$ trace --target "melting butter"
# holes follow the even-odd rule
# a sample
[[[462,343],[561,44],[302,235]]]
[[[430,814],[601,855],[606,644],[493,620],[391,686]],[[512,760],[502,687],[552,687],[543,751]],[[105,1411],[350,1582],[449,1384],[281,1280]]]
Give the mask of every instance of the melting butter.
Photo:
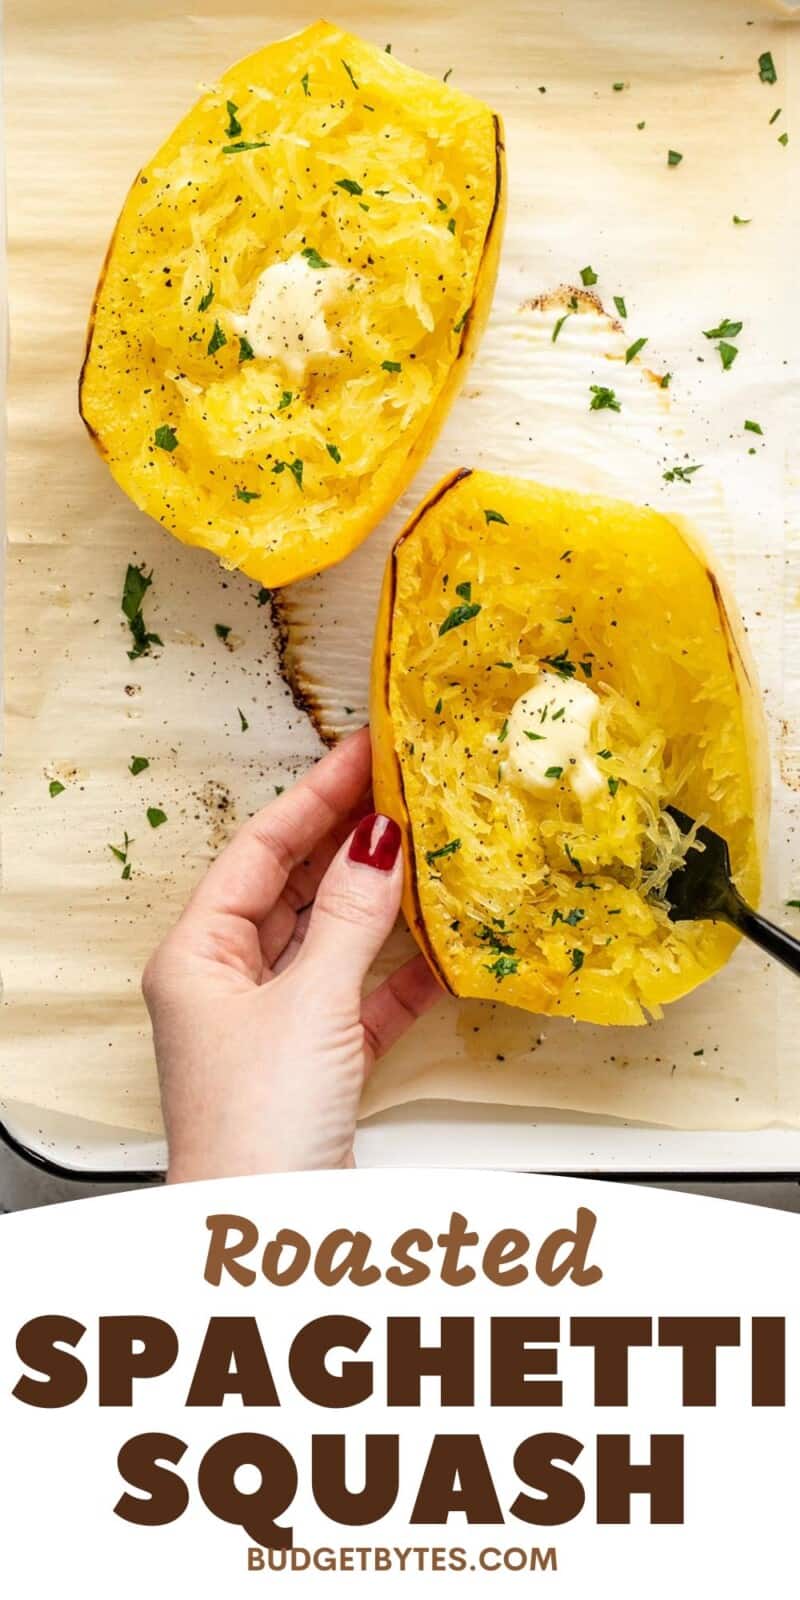
[[[507,737],[502,748],[502,774],[504,781],[515,783],[538,795],[547,794],[561,782],[568,782],[579,800],[588,800],[604,786],[604,779],[592,752],[592,736],[600,708],[599,697],[586,684],[546,673],[515,702],[509,715]]]
[[[350,282],[350,274],[344,269],[335,267],[313,268],[302,254],[296,253],[286,260],[273,263],[260,274],[249,308],[245,314],[232,319],[236,330],[247,339],[256,357],[279,360],[292,380],[301,381],[309,363],[316,356],[336,353],[332,336],[324,314]]]

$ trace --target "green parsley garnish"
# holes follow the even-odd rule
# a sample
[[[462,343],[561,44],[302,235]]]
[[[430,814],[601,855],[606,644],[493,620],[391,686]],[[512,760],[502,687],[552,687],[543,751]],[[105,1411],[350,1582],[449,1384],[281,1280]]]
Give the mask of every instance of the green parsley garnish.
[[[304,94],[307,98],[309,95],[309,74],[307,70],[302,76],[300,81],[303,89]]]
[[[464,604],[454,607],[438,628],[439,637],[473,619],[482,609],[480,604],[476,603]]]
[[[211,283],[208,289],[201,299],[198,304],[198,310],[203,313],[208,309],[214,300],[215,290],[214,284]]]
[[[262,607],[268,603],[271,599],[271,590],[263,586],[259,588],[257,595],[257,606]]]
[[[554,326],[552,337],[552,343],[556,342],[565,323],[573,313],[568,311],[558,318]]]
[[[341,63],[345,69],[355,89],[359,90],[359,85],[355,78],[352,70],[348,63],[343,59],[341,58]]]
[[[766,51],[758,57],[759,77],[761,81],[770,84],[775,84],[777,81],[777,74],[772,55],[770,51]]]
[[[625,352],[625,363],[628,364],[633,360],[644,347],[648,341],[646,337],[637,339]]]
[[[541,663],[550,666],[561,676],[567,678],[575,677],[576,667],[569,657],[566,649],[554,656],[541,658]]]
[[[612,797],[617,794],[621,781],[619,777],[608,777],[607,782],[609,792]]]
[[[116,846],[110,843],[108,847],[115,859],[123,864],[122,878],[129,879],[131,874],[131,867],[128,858],[131,840],[125,831],[123,846]]]
[[[260,492],[253,492],[237,486],[235,492],[236,498],[245,503],[249,503],[262,497]]]
[[[685,483],[689,482],[693,474],[702,469],[702,464],[697,464],[686,467],[678,465],[670,469],[666,470],[663,474],[664,481],[669,482],[679,481]]]
[[[247,719],[241,709],[237,707],[238,714],[240,719],[241,731],[243,732],[248,730],[249,724]]]
[[[723,370],[729,370],[738,355],[738,347],[725,341],[721,341],[717,347],[720,355]]]
[[[545,778],[555,780],[560,779],[563,774],[563,767],[559,766],[552,766],[545,770]]]
[[[786,906],[793,909],[800,909],[800,899],[790,899],[785,902]]]
[[[453,331],[458,334],[462,331],[467,321],[469,313],[469,307],[462,315],[458,322],[453,327]]]
[[[248,141],[241,140],[223,147],[222,153],[227,154],[243,152],[267,147],[268,141]]]
[[[749,431],[758,435],[763,436],[763,430],[760,424],[751,420],[745,420],[744,425],[744,430]]]
[[[623,319],[627,318],[627,309],[624,297],[620,296],[614,296],[614,304],[618,313]]]
[[[611,86],[615,92],[619,92],[624,90],[625,86],[624,82],[616,82]]]
[[[443,701],[441,697],[437,701],[434,710],[435,715],[440,715],[443,707]]]
[[[590,391],[593,397],[590,402],[589,410],[595,410],[610,409],[618,412],[622,409],[613,389],[604,386],[594,384],[590,386]]]
[[[605,760],[610,759],[612,755],[611,749],[604,748],[603,750],[599,750],[597,753],[598,758]]]
[[[781,114],[781,108],[779,107],[773,113],[769,120],[769,126],[772,126]]]
[[[734,224],[741,226],[744,225],[749,225],[753,218],[748,218],[746,219],[734,214],[732,219]]]
[[[575,948],[571,952],[572,971],[578,971],[584,965],[584,953],[581,949]]]
[[[551,720],[556,721],[561,719],[564,717],[566,708],[562,706],[553,713]],[[543,716],[542,720],[544,720]]]
[[[339,463],[341,462],[341,453],[338,447],[334,444],[328,443],[326,447],[327,452],[334,462]]]
[[[507,519],[499,512],[490,508],[484,508],[484,515],[486,524],[496,523],[500,524],[507,525]]]
[[[573,619],[573,614],[567,614],[567,615],[556,618],[556,622],[562,624],[568,624],[572,623]]]
[[[581,864],[577,857],[574,856],[567,841],[564,841],[564,850],[568,859],[571,864],[579,874],[582,874],[583,869]]]
[[[506,717],[498,736],[498,743],[503,743],[507,739],[509,728],[509,723]]]
[[[426,851],[426,862],[430,865],[437,860],[450,855],[454,854],[460,850],[462,841],[459,837],[450,841],[444,845],[433,850]]]
[[[174,451],[178,446],[179,441],[176,432],[170,425],[162,424],[155,429],[154,438],[154,445],[159,448],[168,452]]]
[[[450,217],[447,224],[448,231],[452,234],[455,234],[456,226],[456,222],[454,217]]]
[[[293,476],[298,488],[302,490],[303,484],[303,461],[296,457],[293,461],[289,462],[283,460],[279,460],[275,462],[272,468],[273,474],[280,475],[287,469]]]
[[[314,270],[322,270],[330,267],[330,263],[323,258],[314,247],[306,247],[301,251],[301,255],[305,258],[310,268]]]
[[[704,330],[704,337],[710,340],[714,340],[735,338],[742,330],[743,326],[742,321],[736,321],[728,319],[722,319],[718,326],[710,330]]]
[[[448,82],[453,70],[452,66],[447,68],[443,76],[443,82]]]
[[[638,130],[640,131],[644,129],[646,125],[645,121],[641,121],[636,124]]]
[[[666,372],[661,378],[658,385],[663,389],[669,388],[672,377],[672,372]]]
[[[149,768],[150,762],[148,758],[140,757],[137,756],[132,758],[129,766],[129,770],[132,775],[136,776]]]
[[[207,354],[212,355],[227,344],[227,337],[219,322],[215,321],[212,335],[207,347]]]
[[[541,741],[546,737],[528,729],[522,731],[524,731],[526,737],[531,741]]]
[[[455,591],[465,602],[470,602],[472,598],[472,587],[471,582],[466,581],[457,585]]]
[[[561,922],[569,926],[577,926],[580,921],[585,917],[585,910],[582,908],[572,908],[565,916],[557,909],[553,911],[551,919],[551,925],[554,926],[557,922]]]
[[[121,608],[127,620],[134,643],[133,649],[127,652],[129,659],[133,660],[148,654],[152,645],[163,647],[163,642],[159,636],[146,630],[142,612],[143,599],[152,582],[152,571],[148,575],[144,569],[144,565],[136,566],[128,564],[121,602]]]
[[[363,187],[356,181],[345,177],[335,181],[333,186],[343,189],[351,195],[355,196],[363,194]]]
[[[167,821],[167,817],[164,811],[157,807],[149,807],[147,810],[147,818],[151,828],[155,829],[161,826]]]
[[[255,359],[255,354],[249,340],[244,336],[239,336],[239,364]]]
[[[580,270],[580,276],[584,286],[591,286],[597,283],[598,277],[591,266],[587,266]]]
[[[217,623],[215,625],[215,633],[222,641],[226,641],[231,632],[231,626]]]
[[[226,105],[229,120],[225,130],[226,137],[232,140],[238,139],[242,132],[242,128],[237,118],[236,113],[239,107],[231,100],[227,100]]]
[[[682,153],[673,150],[669,150],[667,160],[668,166],[673,167],[681,163],[683,159]]]
[[[291,405],[293,397],[293,392],[284,390],[277,408],[279,412],[287,408]]]
[[[386,359],[381,364],[381,369],[391,373],[396,373],[402,371],[402,363]]]
[[[64,792],[66,786],[58,780],[51,780],[48,787],[50,797],[53,798]]]
[[[498,982],[502,981],[505,977],[517,973],[519,962],[519,957],[504,954],[500,954],[492,964],[487,965],[486,970],[494,974]]]
[[[789,140],[789,136],[787,132],[783,132],[778,138],[778,142],[785,147],[788,145]]]

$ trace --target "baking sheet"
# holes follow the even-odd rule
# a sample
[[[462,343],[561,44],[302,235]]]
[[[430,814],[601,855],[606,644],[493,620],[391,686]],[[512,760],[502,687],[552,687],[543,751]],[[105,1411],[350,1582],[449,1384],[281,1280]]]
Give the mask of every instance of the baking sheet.
[[[76,416],[75,393],[85,317],[106,239],[130,178],[191,100],[231,59],[313,19],[304,6],[151,4],[12,0],[8,21],[8,133],[12,360],[9,405],[8,759],[4,829],[5,917],[2,963],[7,1005],[0,1082],[3,1097],[146,1133],[160,1128],[156,1083],[137,977],[149,951],[228,830],[319,750],[311,722],[294,707],[281,679],[268,619],[252,584],[173,542],[125,501],[91,449]],[[778,128],[790,131],[798,36],[768,4],[677,0],[667,8],[625,0],[610,13],[587,1],[495,6],[343,6],[335,19],[434,73],[447,70],[506,117],[511,200],[502,283],[487,345],[419,486],[467,456],[486,466],[482,385],[497,380],[490,339],[504,339],[529,302],[593,263],[603,297],[626,296],[630,337],[647,334],[649,364],[674,372],[671,412],[652,416],[634,450],[654,492],[679,428],[702,470],[679,503],[713,536],[740,598],[761,672],[776,758],[776,810],[765,909],[775,911],[800,885],[796,854],[799,683],[796,475],[786,447],[796,437],[796,346],[791,289],[797,252],[795,147],[778,145]],[[790,981],[751,951],[739,951],[727,971],[651,1029],[614,1035],[448,1001],[376,1073],[365,1110],[427,1095],[564,1107],[668,1124],[722,1129],[800,1124],[800,1083]],[[585,456],[566,445],[549,470],[534,445],[564,394],[524,362],[511,368],[531,447],[529,470],[572,483]],[[145,614],[165,649],[131,664],[118,599],[129,559],[155,570]],[[726,375],[701,331],[728,315],[745,320],[738,361]],[[775,90],[758,81],[757,56],[771,48],[779,73]],[[133,877],[123,882],[111,850],[129,832]],[[146,806],[162,805],[170,821],[155,833],[146,824]],[[150,770],[134,780],[127,767],[133,754],[149,756]],[[765,442],[741,434],[745,416],[760,420]],[[685,153],[680,168],[666,168],[667,148]],[[225,644],[214,635],[215,622],[232,628]],[[51,801],[49,779],[66,784]]]

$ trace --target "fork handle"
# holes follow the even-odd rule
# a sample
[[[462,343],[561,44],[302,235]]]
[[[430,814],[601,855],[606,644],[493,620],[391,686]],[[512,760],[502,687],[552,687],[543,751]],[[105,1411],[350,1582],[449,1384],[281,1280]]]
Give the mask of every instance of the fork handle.
[[[800,975],[800,941],[753,910],[739,895],[735,894],[734,900],[726,906],[722,917],[747,938],[795,973]]]

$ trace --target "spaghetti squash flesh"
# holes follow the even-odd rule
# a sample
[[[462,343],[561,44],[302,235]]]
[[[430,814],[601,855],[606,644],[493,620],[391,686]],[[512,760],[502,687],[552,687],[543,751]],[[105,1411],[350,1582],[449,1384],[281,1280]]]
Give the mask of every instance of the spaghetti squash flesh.
[[[375,659],[373,719],[377,804],[404,817],[411,872],[406,910],[424,949],[449,988],[459,995],[497,999],[535,1011],[606,1023],[638,1023],[712,974],[728,958],[737,938],[724,924],[670,922],[662,893],[687,844],[663,809],[671,802],[728,838],[736,882],[751,902],[759,895],[754,749],[743,697],[746,670],[714,581],[699,550],[674,521],[656,513],[475,473],[459,476],[441,489],[395,546],[387,577]],[[560,721],[580,717],[578,744]],[[508,758],[509,729],[518,742],[515,761]],[[554,749],[560,763],[540,771]]]
[[[139,505],[185,542],[204,546],[265,584],[280,585],[338,561],[362,540],[393,502],[429,448],[485,319],[496,270],[502,214],[500,125],[483,105],[327,24],[320,23],[241,62],[204,96],[138,177],[125,204],[98,289],[81,385],[81,412],[120,484]]]

